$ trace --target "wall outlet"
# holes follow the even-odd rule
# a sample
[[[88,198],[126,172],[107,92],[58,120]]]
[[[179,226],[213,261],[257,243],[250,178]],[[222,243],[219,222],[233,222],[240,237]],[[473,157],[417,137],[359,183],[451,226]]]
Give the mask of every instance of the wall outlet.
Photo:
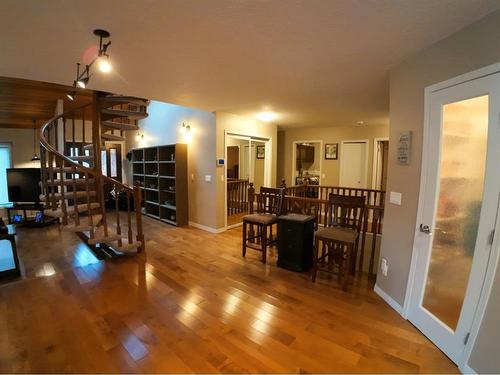
[[[381,262],[380,265],[381,271],[383,276],[387,276],[388,272],[388,260],[385,258],[381,258]]]
[[[205,175],[205,182],[211,182],[212,180],[212,176],[210,175]]]

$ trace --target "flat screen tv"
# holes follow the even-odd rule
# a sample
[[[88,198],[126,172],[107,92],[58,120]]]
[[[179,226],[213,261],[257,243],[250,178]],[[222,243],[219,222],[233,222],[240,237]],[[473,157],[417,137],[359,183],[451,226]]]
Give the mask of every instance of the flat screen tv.
[[[7,168],[7,180],[9,201],[15,203],[27,203],[38,202],[40,201],[39,196],[41,193],[40,183],[41,177],[41,172],[40,168]]]

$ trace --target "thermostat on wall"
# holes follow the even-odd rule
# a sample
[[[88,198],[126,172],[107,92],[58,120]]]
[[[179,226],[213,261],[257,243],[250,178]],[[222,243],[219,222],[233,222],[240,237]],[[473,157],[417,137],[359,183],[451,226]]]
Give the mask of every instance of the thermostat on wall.
[[[225,164],[225,159],[223,158],[220,158],[216,159],[216,165],[219,166],[224,166]]]

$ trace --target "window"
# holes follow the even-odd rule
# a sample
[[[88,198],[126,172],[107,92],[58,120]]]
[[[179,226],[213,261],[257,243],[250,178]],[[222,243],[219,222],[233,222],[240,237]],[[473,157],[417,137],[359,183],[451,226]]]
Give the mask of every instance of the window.
[[[117,177],[117,151],[114,147],[109,150],[110,154],[110,166],[111,172],[110,170],[111,176],[112,177]]]
[[[7,184],[7,180],[6,169],[11,167],[11,149],[10,144],[0,143],[0,204],[4,204],[9,202]]]

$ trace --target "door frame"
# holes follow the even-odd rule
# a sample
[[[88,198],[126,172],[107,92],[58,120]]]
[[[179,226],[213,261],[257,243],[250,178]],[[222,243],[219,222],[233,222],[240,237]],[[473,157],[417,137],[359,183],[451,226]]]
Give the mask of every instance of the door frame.
[[[272,154],[272,138],[261,137],[257,136],[247,135],[234,131],[224,130],[224,171],[223,175],[224,183],[224,227],[223,231],[243,225],[239,223],[228,226],[227,219],[227,137],[249,140],[251,146],[252,139],[255,141],[265,142],[265,154],[264,181],[264,185],[271,185]],[[252,171],[251,149],[249,149],[249,171]]]
[[[344,154],[344,147],[346,143],[365,143],[366,147],[365,166],[365,182],[366,182],[364,189],[368,188],[369,180],[368,182],[368,177],[369,157],[370,151],[369,140],[367,139],[363,139],[359,140],[345,140],[341,141],[340,154],[339,177],[339,186],[344,188],[343,184],[342,177],[344,157],[343,152]]]
[[[319,143],[320,147],[320,161],[319,166],[320,170],[319,181],[319,185],[321,185],[323,172],[323,166],[322,168],[323,160],[323,151],[324,153],[323,144],[323,140],[298,140],[292,142],[292,170],[291,177],[290,186],[294,186],[295,185],[296,161],[296,146],[297,144],[308,143]]]
[[[376,169],[377,165],[375,155],[376,157],[375,152],[377,148],[377,143],[381,141],[385,141],[389,142],[389,137],[377,137],[379,138],[374,138],[373,144],[372,167],[372,178],[371,185],[372,189],[375,189],[376,181]]]
[[[430,145],[428,141],[428,136],[430,129],[430,117],[431,93],[470,81],[498,73],[500,73],[500,62],[450,79],[430,86],[426,87],[424,91],[424,120],[421,168],[420,186],[411,261],[409,274],[402,314],[402,316],[407,320],[415,281],[418,253],[418,249],[415,245],[415,240],[420,232],[419,225],[422,221],[423,215],[423,206],[427,172],[428,172],[428,153]],[[472,320],[469,338],[459,361],[458,368],[463,372],[475,372],[468,365],[469,358],[474,347],[489,299],[498,265],[500,250],[500,230],[499,209],[497,206],[497,219],[494,236],[482,289],[481,290],[476,311]]]

